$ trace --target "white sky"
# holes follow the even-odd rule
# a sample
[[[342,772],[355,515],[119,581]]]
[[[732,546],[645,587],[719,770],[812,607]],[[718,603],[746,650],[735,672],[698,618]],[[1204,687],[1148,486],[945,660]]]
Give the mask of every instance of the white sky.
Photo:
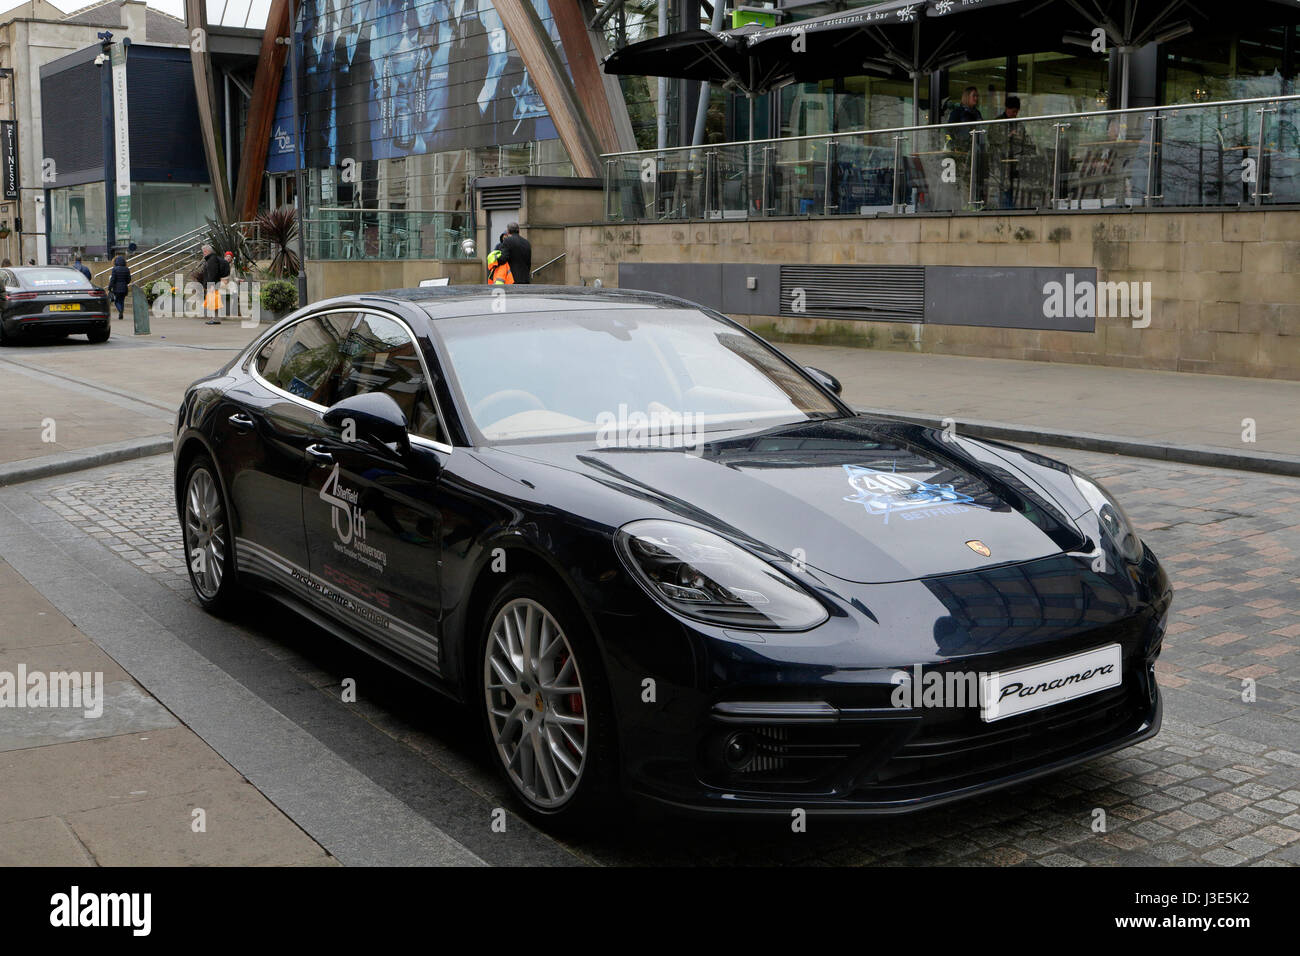
[[[271,0],[207,0],[208,15],[211,22],[224,22],[226,26],[242,27],[246,23],[249,28],[261,29],[265,22]],[[148,0],[148,6],[184,19],[184,0]],[[55,6],[68,14],[91,4],[95,0],[48,0]],[[0,0],[0,13],[20,5],[24,0]]]

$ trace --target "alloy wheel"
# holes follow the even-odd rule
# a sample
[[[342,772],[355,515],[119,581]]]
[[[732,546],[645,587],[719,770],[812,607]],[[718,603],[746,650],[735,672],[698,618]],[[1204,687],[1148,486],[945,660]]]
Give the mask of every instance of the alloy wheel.
[[[578,788],[586,762],[588,740],[587,705],[578,665],[571,646],[555,618],[540,604],[528,598],[515,598],[504,605],[493,619],[484,654],[484,684],[490,729],[496,751],[513,783],[529,801],[541,808],[556,808],[567,802]]]
[[[192,579],[201,596],[210,600],[217,596],[224,575],[227,549],[227,533],[220,494],[210,473],[203,467],[192,472],[186,494],[185,522],[186,538],[186,560],[189,565]]]

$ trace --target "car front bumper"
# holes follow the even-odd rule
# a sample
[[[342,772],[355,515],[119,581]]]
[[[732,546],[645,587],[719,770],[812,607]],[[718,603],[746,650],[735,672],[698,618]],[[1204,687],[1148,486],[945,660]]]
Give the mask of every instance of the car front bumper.
[[[1061,559],[1032,562],[1012,574],[952,577],[942,586],[924,582],[861,588],[852,596],[872,613],[833,615],[826,625],[803,634],[738,634],[682,625],[683,637],[666,638],[664,627],[615,643],[615,700],[632,701],[619,708],[625,785],[635,795],[679,810],[744,814],[787,813],[796,808],[823,815],[898,814],[1013,786],[1136,744],[1159,732],[1162,707],[1154,671],[1172,597],[1164,572],[1149,551],[1140,568],[1109,578],[1079,576],[1080,592],[1060,601]],[[899,673],[979,674],[1002,673],[1116,643],[1122,648],[1120,685],[992,722],[983,721],[977,698],[935,706],[897,705]],[[882,630],[896,636],[910,629],[911,638],[896,638],[888,650],[861,654],[868,631],[873,649],[883,643]],[[919,616],[926,599],[941,594],[947,615]],[[1000,592],[1010,602],[1003,611],[989,610],[989,597]],[[1033,598],[1018,605],[1008,594],[1013,583]],[[646,700],[646,678],[653,680],[654,700]],[[912,656],[899,656],[910,641]]]

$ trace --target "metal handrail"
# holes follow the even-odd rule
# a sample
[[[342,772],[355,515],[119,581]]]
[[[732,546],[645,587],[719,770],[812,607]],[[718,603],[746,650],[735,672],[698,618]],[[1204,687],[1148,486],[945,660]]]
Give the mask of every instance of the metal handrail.
[[[1143,107],[1089,112],[1047,114],[1039,116],[981,120],[952,123],[946,122],[908,126],[890,127],[808,135],[793,137],[777,137],[712,144],[710,148],[715,150],[727,147],[750,147],[766,144],[778,144],[816,140],[821,142],[846,137],[987,126],[1102,117],[1113,117],[1160,112],[1300,101],[1300,94]],[[700,150],[700,145],[644,149],[600,154],[605,159]]]
[[[206,230],[205,226],[190,231],[174,238],[159,246],[153,247],[127,259],[127,267],[146,268],[154,260],[168,257],[174,253],[177,247],[186,246],[193,243]],[[102,272],[95,275],[96,280],[112,271],[112,263]]]
[[[210,227],[206,225],[191,230],[127,259],[127,266],[131,270],[133,283],[147,283],[157,278],[176,265],[193,255],[196,246],[206,237]],[[255,221],[245,221],[232,224],[235,228],[252,229],[256,234],[258,225]],[[112,264],[93,276],[92,283],[111,274]],[[256,235],[251,241],[258,241]]]
[[[567,254],[566,252],[562,252],[557,256],[530,272],[530,277],[535,276],[543,270],[554,263],[564,258]]]

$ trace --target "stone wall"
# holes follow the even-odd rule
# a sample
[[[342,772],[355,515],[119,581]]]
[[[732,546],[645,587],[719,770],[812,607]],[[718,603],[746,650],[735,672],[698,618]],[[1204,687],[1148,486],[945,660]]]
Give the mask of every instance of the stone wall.
[[[967,266],[1056,266],[1098,269],[1098,282],[1151,282],[1150,327],[1136,329],[1128,318],[1098,318],[1095,333],[1063,332],[768,316],[735,316],[775,338],[965,355],[1135,367],[1300,380],[1300,210],[1251,212],[1136,212],[1041,215],[804,219],[569,226],[567,232],[566,283],[617,286],[619,262],[746,262],[776,264],[868,263]]]
[[[313,302],[338,295],[393,289],[417,287],[422,279],[449,277],[452,285],[481,284],[484,280],[484,266],[477,260],[360,260],[308,260],[307,267],[309,299]]]

